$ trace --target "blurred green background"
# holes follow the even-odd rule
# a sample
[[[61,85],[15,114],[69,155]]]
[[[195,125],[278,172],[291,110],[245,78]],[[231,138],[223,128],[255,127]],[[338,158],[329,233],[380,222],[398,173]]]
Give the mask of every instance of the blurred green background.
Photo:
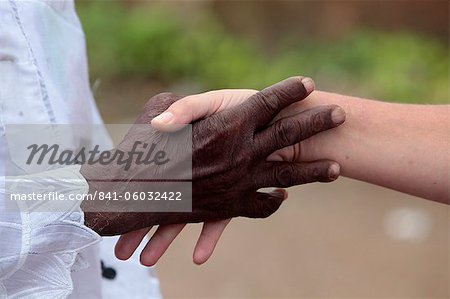
[[[227,1],[82,1],[77,3],[77,8],[87,39],[91,78],[92,82],[101,82],[97,97],[100,103],[114,101],[117,95],[126,96],[138,106],[150,96],[164,90],[187,93],[223,88],[252,88],[259,89],[293,75],[306,75],[314,78],[319,89],[393,101],[419,103],[444,103],[449,101],[449,50],[445,24],[439,23],[439,17],[449,4],[445,1]],[[419,19],[424,17],[422,7],[425,3],[431,9],[425,31]],[[105,120],[115,120],[115,116],[107,114]],[[136,112],[132,109],[130,116]]]

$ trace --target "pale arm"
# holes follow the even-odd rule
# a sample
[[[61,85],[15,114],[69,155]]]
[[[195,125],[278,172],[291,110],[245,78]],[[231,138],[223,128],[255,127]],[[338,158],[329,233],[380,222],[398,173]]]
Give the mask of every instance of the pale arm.
[[[295,109],[286,110],[284,114],[290,114],[317,106],[335,104],[341,106],[346,112],[346,122],[340,127],[334,130],[322,133],[309,140],[305,140],[301,145],[301,160],[331,159],[337,161],[341,166],[342,175],[424,198],[448,204],[450,196],[450,105],[423,105],[397,104],[370,100],[324,92],[316,91],[304,102],[295,104]]]

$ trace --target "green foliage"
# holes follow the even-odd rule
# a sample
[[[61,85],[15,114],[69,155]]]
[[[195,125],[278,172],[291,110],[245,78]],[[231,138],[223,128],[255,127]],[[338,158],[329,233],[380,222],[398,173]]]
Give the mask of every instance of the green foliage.
[[[430,103],[444,103],[449,101],[449,64],[448,49],[436,41],[423,38],[404,33],[385,33],[365,31],[361,31],[338,41],[317,41],[301,46],[295,43],[285,47],[286,51],[278,58],[280,77],[290,73],[305,73],[313,77],[320,87],[320,82],[324,82],[325,89],[330,89],[342,92],[355,92],[361,95],[403,102]]]
[[[449,64],[448,47],[433,40],[404,33],[385,33],[369,31],[359,31],[343,39],[331,41],[290,39],[278,47],[278,52],[270,57],[253,43],[227,32],[212,15],[205,15],[188,21],[173,9],[141,6],[126,9],[110,2],[97,4],[83,4],[78,9],[87,37],[91,76],[104,78],[121,77],[147,77],[167,84],[182,81],[191,82],[205,89],[226,88],[259,88],[293,75],[307,75],[314,78],[319,88],[405,102],[445,103],[449,101]]]

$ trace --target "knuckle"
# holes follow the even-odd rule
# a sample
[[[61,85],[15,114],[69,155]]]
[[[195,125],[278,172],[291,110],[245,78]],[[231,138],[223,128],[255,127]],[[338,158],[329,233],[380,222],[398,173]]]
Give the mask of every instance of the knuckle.
[[[174,100],[170,100],[176,98],[177,97],[173,94],[168,92],[164,93],[161,93],[154,96],[147,101],[144,106],[144,111],[150,112],[148,111],[157,112],[161,112],[168,108],[169,106],[173,101]]]
[[[165,93],[160,93],[150,98],[148,102],[147,100],[147,104],[150,104],[156,102],[162,101],[169,98],[174,97],[174,94],[169,92],[163,92]]]
[[[312,171],[311,172],[311,176],[312,178],[318,180],[316,179],[320,179],[321,175],[321,171],[320,171],[319,167],[314,167]]]
[[[317,181],[321,180],[325,177],[327,177],[327,175],[326,175],[328,167],[325,165],[317,165],[319,166],[314,166],[311,170],[309,174],[311,180]]]
[[[297,121],[295,130],[297,130],[300,134],[300,135],[304,140],[304,136],[308,134],[307,133],[309,130],[309,123],[308,123],[304,121]]]
[[[274,135],[275,133],[274,139],[277,143],[278,146],[283,147],[289,145],[291,140],[292,125],[287,123],[279,122],[278,122],[274,124]]]
[[[312,116],[310,120],[311,126],[311,131],[315,133],[320,132],[325,129],[324,113],[317,113],[313,115]]]
[[[160,106],[163,107],[167,107],[169,106],[181,98],[183,98],[182,97],[170,92],[162,92],[164,93],[160,93],[150,99],[147,103],[147,104]]]
[[[274,102],[275,101],[279,100],[284,101],[290,98],[289,88],[284,89],[285,88],[281,89],[273,89],[270,94]]]
[[[285,187],[289,187],[295,184],[295,170],[293,166],[289,165],[281,165],[283,166],[279,166],[275,172],[275,176],[274,180],[277,184],[277,186],[285,188]]]
[[[277,96],[274,92],[266,91],[262,91],[256,95],[256,102],[258,106],[259,109],[267,114],[272,114],[273,112],[278,110],[279,105],[277,100]]]

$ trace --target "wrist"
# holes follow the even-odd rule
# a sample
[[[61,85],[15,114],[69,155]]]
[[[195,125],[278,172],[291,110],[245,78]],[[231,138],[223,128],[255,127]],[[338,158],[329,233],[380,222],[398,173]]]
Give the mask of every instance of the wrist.
[[[87,164],[83,164],[80,169],[80,172],[85,179],[89,187],[89,194],[92,194],[99,189],[98,183],[100,178],[103,177],[99,175],[101,175],[102,171],[98,169],[98,166],[94,165]]]
[[[340,95],[319,91],[314,91],[302,104],[304,110],[307,110],[322,106],[337,105],[341,107],[346,113],[345,121],[341,126],[317,134],[301,142],[301,161],[311,161],[322,160],[324,159],[338,161],[340,152],[339,145],[340,140],[347,131],[351,129],[353,120],[352,113],[353,107],[350,107]]]
[[[322,132],[302,142],[302,160],[307,161],[324,160],[333,160],[341,164],[341,173],[345,175],[347,167],[346,162],[352,155],[352,151],[359,143],[363,142],[360,135],[365,131],[365,127],[370,126],[370,119],[365,116],[365,112],[366,106],[363,110],[363,106],[372,101],[364,101],[358,98],[346,96],[320,91],[314,91],[305,102],[307,110],[318,106],[333,105],[338,105],[346,112],[346,120],[341,126],[327,131]]]
[[[83,200],[81,204],[81,209],[85,212],[89,211],[91,212],[99,210],[98,204],[103,204],[103,202],[96,200],[94,194],[97,194],[99,192],[111,192],[115,191],[115,186],[114,179],[116,176],[114,175],[115,171],[113,165],[104,165],[92,164],[86,163],[81,166],[80,172],[86,181],[88,186],[88,193],[87,200]]]

